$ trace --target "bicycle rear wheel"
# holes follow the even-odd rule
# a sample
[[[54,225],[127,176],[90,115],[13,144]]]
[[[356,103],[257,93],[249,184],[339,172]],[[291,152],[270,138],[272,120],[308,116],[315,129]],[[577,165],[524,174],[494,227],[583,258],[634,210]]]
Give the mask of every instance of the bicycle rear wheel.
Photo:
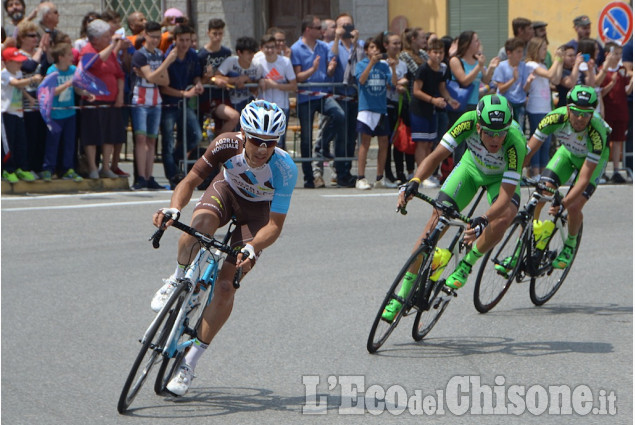
[[[551,264],[561,251],[568,236],[568,229],[566,220],[560,219],[558,224],[554,229],[555,234],[552,237],[541,259],[538,269],[544,271],[538,276],[532,277],[529,290],[531,301],[537,306],[542,305],[552,298],[562,285],[572,266],[580,246],[582,235],[583,226],[581,226],[578,234],[577,241],[572,260],[566,268],[562,269],[556,269]]]
[[[119,398],[117,409],[119,413],[124,413],[128,408],[145,382],[154,364],[158,362],[162,351],[170,332],[180,305],[177,301],[182,299],[182,294],[185,289],[185,285],[179,285],[170,297],[163,309],[158,313],[153,324],[146,333],[145,340],[129,373]]]
[[[375,353],[384,343],[395,328],[403,316],[408,315],[416,297],[415,291],[425,286],[421,283],[427,281],[427,271],[429,267],[431,259],[430,252],[432,252],[429,247],[425,245],[421,245],[414,254],[411,255],[398,274],[391,286],[382,303],[376,316],[370,331],[367,342],[367,350],[371,353]],[[406,297],[402,298],[398,295],[402,285],[403,278],[412,265],[421,262],[417,272],[417,278]],[[396,300],[402,303],[402,308],[390,322],[382,318],[384,310],[392,300]]]
[[[521,217],[516,217],[503,238],[499,244],[487,252],[481,262],[475,283],[473,301],[476,310],[482,313],[486,313],[492,309],[500,302],[511,285],[518,272],[523,260],[526,247],[524,242],[520,241],[519,238],[525,238],[524,234],[527,224]],[[513,267],[507,268],[507,272],[497,270],[495,266],[503,267],[504,263],[508,265],[511,260]]]
[[[196,331],[202,319],[203,312],[209,300],[209,295],[208,291],[200,292],[196,303],[191,303],[188,313],[180,328],[180,335],[176,336],[175,347],[183,343],[188,340],[196,337]],[[159,395],[166,391],[166,387],[172,377],[179,366],[185,354],[186,350],[180,350],[169,356],[164,353],[162,357],[162,362],[157,373],[154,386],[155,393]],[[179,302],[179,307],[184,300],[186,293],[184,292]]]

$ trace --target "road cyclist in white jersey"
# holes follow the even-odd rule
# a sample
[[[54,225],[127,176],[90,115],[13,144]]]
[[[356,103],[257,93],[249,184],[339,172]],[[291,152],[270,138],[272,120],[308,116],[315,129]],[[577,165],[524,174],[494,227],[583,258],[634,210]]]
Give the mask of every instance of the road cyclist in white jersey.
[[[237,268],[241,267],[245,275],[253,266],[261,251],[274,243],[281,233],[297,178],[297,168],[290,156],[275,145],[286,130],[285,113],[275,104],[259,99],[248,104],[241,113],[240,132],[224,133],[215,138],[184,179],[177,185],[171,198],[170,207],[158,210],[153,216],[153,224],[157,227],[172,225],[171,220],[163,224],[165,213],[178,214],[188,204],[196,187],[222,164],[224,170],[217,175],[196,204],[190,226],[201,232],[211,235],[235,217],[238,222],[238,227],[232,236],[231,245],[235,248],[236,257],[228,256],[221,269],[212,300],[203,313],[203,319],[197,331],[197,337],[166,389],[180,397],[187,392],[194,377],[194,370],[199,359],[231,314],[235,291],[233,280]],[[196,253],[196,240],[185,232],[179,239],[176,271],[164,283],[154,296],[151,303],[152,310],[159,311],[167,301]]]

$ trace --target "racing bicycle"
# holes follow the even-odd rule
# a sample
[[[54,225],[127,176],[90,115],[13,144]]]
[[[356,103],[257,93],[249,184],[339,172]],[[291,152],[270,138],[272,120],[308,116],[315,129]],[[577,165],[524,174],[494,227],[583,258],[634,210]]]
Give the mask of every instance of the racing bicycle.
[[[178,368],[188,348],[192,345],[205,308],[211,301],[219,272],[227,255],[237,253],[229,244],[233,232],[237,226],[235,219],[231,221],[226,234],[221,241],[200,232],[167,213],[163,221],[164,226],[170,219],[174,219],[172,226],[196,238],[200,247],[197,254],[185,272],[185,277],[177,281],[177,286],[162,309],[157,314],[140,340],[141,348],[124,384],[117,407],[119,413],[123,414],[129,407],[148,377],[153,365],[160,363],[153,388],[157,396],[168,392],[166,386]],[[159,247],[164,227],[155,232],[150,239],[155,249]],[[234,276],[233,287],[239,288],[243,270],[239,268]]]
[[[470,221],[470,217],[462,215],[450,203],[442,203],[418,191],[414,196],[428,203],[438,211],[438,220],[435,227],[406,262],[396,277],[386,295],[373,322],[367,342],[367,350],[374,354],[384,343],[403,317],[415,314],[415,319],[412,330],[412,336],[415,341],[420,341],[430,332],[445,310],[451,298],[456,296],[455,292],[445,288],[445,279],[456,267],[460,254],[466,247],[463,242],[463,234]],[[442,249],[446,257],[439,264],[439,258],[435,255],[441,238],[449,227],[458,228],[447,249]],[[400,296],[399,294],[405,274],[410,270],[416,268],[416,280],[406,296]],[[384,310],[394,299],[401,304],[401,308],[391,321],[384,317]],[[472,214],[486,190],[482,189],[469,214]],[[407,214],[405,208],[400,208],[400,213]]]
[[[477,274],[473,299],[475,308],[481,313],[487,313],[499,303],[513,282],[523,282],[530,281],[529,290],[531,301],[537,306],[542,305],[552,298],[562,285],[570,270],[579,248],[582,236],[582,226],[579,232],[573,258],[567,267],[563,269],[554,268],[551,264],[561,251],[568,236],[567,211],[562,209],[550,220],[543,223],[550,223],[542,233],[535,236],[533,223],[535,207],[541,202],[549,202],[554,206],[560,206],[564,196],[557,190],[550,188],[538,180],[523,178],[524,182],[535,188],[524,208],[517,214],[500,243],[485,254]]]

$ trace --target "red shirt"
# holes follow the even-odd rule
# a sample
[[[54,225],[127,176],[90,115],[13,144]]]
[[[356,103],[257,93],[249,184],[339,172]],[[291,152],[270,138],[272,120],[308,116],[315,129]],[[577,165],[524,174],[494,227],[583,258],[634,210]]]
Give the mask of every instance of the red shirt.
[[[613,87],[607,94],[603,96],[603,100],[605,109],[605,117],[609,114],[618,116],[622,119],[628,120],[628,113],[626,88],[631,80],[626,75],[626,69],[622,66],[618,66],[620,67],[614,70],[607,69],[606,75],[600,87],[606,87],[612,80],[614,75],[617,74],[617,78],[616,83]],[[608,66],[605,63],[604,66]]]
[[[96,77],[103,81],[110,93],[108,96],[97,96],[96,101],[115,102],[118,92],[117,79],[124,79],[124,73],[113,51],[113,53],[109,56],[108,61],[104,62],[98,57],[88,71]],[[89,42],[80,52],[80,59],[87,53],[98,53]]]

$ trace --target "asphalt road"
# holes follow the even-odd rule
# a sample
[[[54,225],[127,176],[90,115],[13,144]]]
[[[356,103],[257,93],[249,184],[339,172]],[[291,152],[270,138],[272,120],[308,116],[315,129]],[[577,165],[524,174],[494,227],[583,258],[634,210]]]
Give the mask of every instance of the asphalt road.
[[[21,198],[2,198],[1,211],[2,420],[2,424],[159,424],[220,423],[245,424],[444,422],[462,424],[591,423],[630,424],[633,420],[633,224],[633,186],[601,186],[585,209],[584,239],[573,269],[563,287],[549,303],[537,309],[530,302],[527,284],[515,284],[494,312],[478,315],[472,304],[473,277],[423,343],[415,343],[410,336],[412,317],[405,318],[377,355],[368,355],[365,345],[370,326],[388,286],[405,259],[430,212],[430,206],[414,201],[406,217],[394,213],[395,195],[389,191],[360,192],[353,189],[296,190],[282,238],[263,255],[238,292],[232,316],[200,362],[191,391],[183,398],[156,397],[148,383],[133,403],[130,415],[118,415],[116,405],[122,386],[139,346],[137,341],[153,317],[148,303],[162,280],[174,270],[177,230],[166,233],[160,250],[153,250],[147,240],[153,230],[149,217],[158,207],[167,206],[169,192],[104,194]],[[545,403],[553,386],[572,393],[573,413],[556,415],[557,405]],[[490,393],[507,415],[481,415]],[[384,392],[398,404],[381,404]]]

